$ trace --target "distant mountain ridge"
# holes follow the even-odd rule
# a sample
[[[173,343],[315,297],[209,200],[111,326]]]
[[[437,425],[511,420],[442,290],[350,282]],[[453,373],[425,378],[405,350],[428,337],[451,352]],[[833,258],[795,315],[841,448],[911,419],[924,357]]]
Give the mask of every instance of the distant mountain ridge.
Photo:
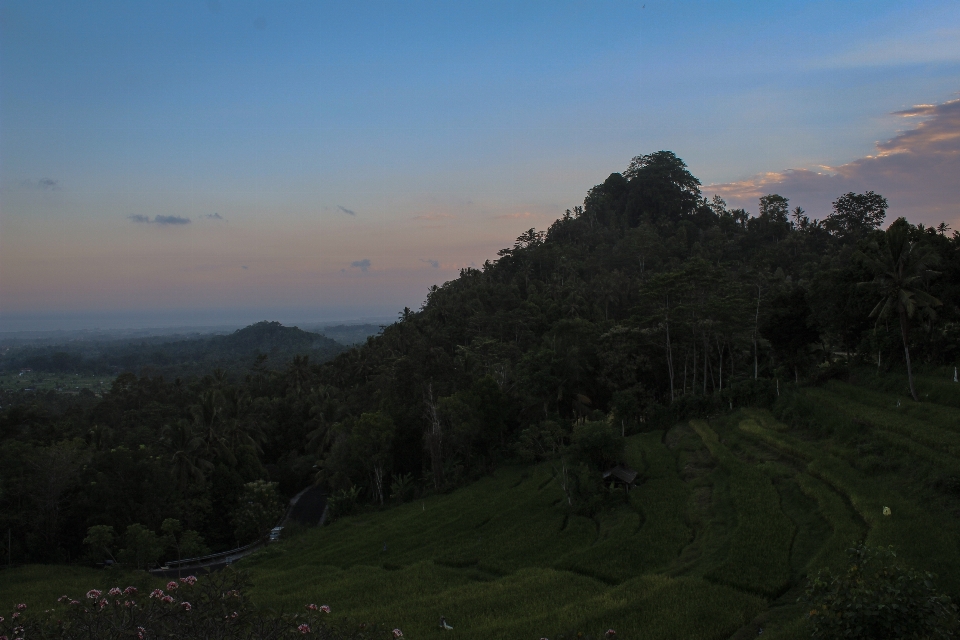
[[[325,336],[284,325],[275,321],[261,321],[227,335],[218,335],[171,341],[160,339],[81,343],[12,349],[0,358],[0,370],[8,371],[26,368],[44,372],[92,373],[117,373],[128,370],[138,374],[153,373],[168,376],[201,376],[218,368],[234,373],[246,372],[254,363],[258,355],[267,355],[265,365],[269,370],[282,368],[297,355],[307,355],[314,364],[324,362],[349,348]]]

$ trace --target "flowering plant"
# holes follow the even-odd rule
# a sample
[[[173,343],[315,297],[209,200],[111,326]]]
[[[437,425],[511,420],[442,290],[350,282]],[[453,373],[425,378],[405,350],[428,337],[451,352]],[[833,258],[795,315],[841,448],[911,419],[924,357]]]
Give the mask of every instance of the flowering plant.
[[[345,618],[334,619],[328,605],[307,605],[305,613],[287,614],[257,608],[244,593],[249,584],[244,575],[228,569],[199,579],[192,576],[168,583],[165,590],[155,589],[147,597],[139,598],[135,587],[90,590],[84,599],[73,599],[65,595],[58,599],[59,607],[48,611],[47,616],[27,616],[27,604],[15,604],[10,617],[0,616],[0,639],[28,638],[67,640],[152,640],[164,638],[239,640],[276,640],[300,635],[321,640],[387,640],[398,638],[397,631],[376,625],[352,623]]]

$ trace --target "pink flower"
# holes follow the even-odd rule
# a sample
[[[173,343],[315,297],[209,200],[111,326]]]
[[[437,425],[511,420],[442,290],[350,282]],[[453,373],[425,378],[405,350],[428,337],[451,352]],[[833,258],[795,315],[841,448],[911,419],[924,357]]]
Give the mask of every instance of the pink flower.
[[[394,628],[392,633],[394,638],[399,638],[403,636],[403,635],[402,631],[398,628]]]
[[[17,611],[24,611],[27,607],[27,605],[22,603],[18,604],[15,607]]]
[[[108,603],[108,601],[104,598],[105,599],[101,599],[98,603],[99,608],[102,610]]]
[[[196,576],[191,575],[184,578],[181,578],[179,582],[184,583],[191,585],[191,586],[195,584],[197,580]]]
[[[174,600],[172,596],[168,595],[164,595],[161,599],[161,601],[168,604],[173,602]]]
[[[109,590],[108,595],[113,596],[117,596],[122,594],[122,592],[118,587],[114,587]]]
[[[235,611],[230,615],[231,619],[234,619],[238,617],[238,613]]]
[[[19,618],[20,617],[20,613],[19,612],[15,612],[12,614],[12,618],[15,619]]]
[[[68,601],[70,599],[69,596],[65,595],[64,595],[57,599],[58,602]]]
[[[612,629],[608,629],[605,633],[605,638],[611,639],[616,637],[616,631],[611,628]]]
[[[189,611],[192,610],[192,606],[189,602],[185,601],[181,603],[185,611]]]
[[[313,604],[308,604],[307,606],[306,604],[306,609],[309,610],[315,611],[318,609],[317,605]]]
[[[134,595],[138,592],[137,588],[132,586],[128,586],[128,587],[124,589],[123,594],[126,595]]]
[[[144,640],[146,631],[143,627],[138,627],[138,631],[137,635],[139,640]]]
[[[170,581],[166,586],[167,590],[170,591],[176,590],[178,587],[178,585],[176,581]]]
[[[71,600],[69,604],[72,605],[79,605],[80,603],[79,601],[75,600]]]
[[[86,595],[87,598],[92,599],[96,599],[100,597],[102,592],[99,590],[93,589],[89,591],[88,591]]]
[[[149,597],[152,598],[162,598],[164,595],[163,591],[159,589],[155,589],[150,593]]]
[[[124,606],[129,608],[130,607],[135,603],[129,600],[127,600],[124,602]]]
[[[328,615],[331,611],[330,607],[327,605],[323,605],[319,607],[319,610],[324,613],[328,613]]]
[[[0,640],[9,640],[7,636],[5,635],[0,635]]]
[[[311,630],[308,624],[302,624],[297,627],[297,628],[300,632],[300,633],[304,635],[309,634]]]

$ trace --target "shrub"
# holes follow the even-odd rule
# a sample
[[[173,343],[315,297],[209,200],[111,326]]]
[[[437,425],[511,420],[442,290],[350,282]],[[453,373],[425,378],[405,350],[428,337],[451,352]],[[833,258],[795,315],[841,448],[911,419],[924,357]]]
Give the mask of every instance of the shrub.
[[[103,561],[109,556],[111,560],[114,559],[110,550],[115,540],[114,530],[112,526],[102,525],[96,525],[88,528],[86,537],[84,538],[83,543],[87,548],[85,556],[90,562],[97,563]]]
[[[330,522],[344,516],[351,515],[356,509],[361,491],[360,487],[352,485],[349,489],[342,489],[328,497],[329,515]]]
[[[934,574],[906,568],[896,562],[896,556],[891,548],[874,547],[861,543],[848,551],[851,563],[845,574],[835,575],[828,570],[822,570],[808,582],[804,600],[812,607],[808,615],[813,627],[813,637],[828,640],[836,638],[909,639],[952,637],[958,623],[957,608],[946,595],[937,592],[933,585]]]
[[[17,604],[9,615],[0,615],[0,638],[8,637],[71,640],[121,640],[131,638],[150,640],[164,638],[240,640],[273,640],[294,635],[329,640],[381,640],[402,637],[398,630],[391,631],[383,627],[334,618],[326,605],[307,604],[303,613],[285,614],[257,609],[243,593],[249,584],[243,574],[228,570],[199,579],[193,576],[170,581],[166,588],[140,593],[134,587],[91,590],[75,598],[63,596],[58,600],[64,605],[47,618],[29,615],[25,604]]]
[[[126,547],[120,552],[119,560],[126,565],[138,569],[145,569],[155,564],[162,553],[162,543],[156,534],[139,523],[134,523],[127,527],[125,538]]]
[[[238,508],[233,515],[232,521],[237,539],[245,542],[258,540],[264,538],[282,515],[284,511],[284,505],[277,488],[278,484],[261,480],[245,484]]]

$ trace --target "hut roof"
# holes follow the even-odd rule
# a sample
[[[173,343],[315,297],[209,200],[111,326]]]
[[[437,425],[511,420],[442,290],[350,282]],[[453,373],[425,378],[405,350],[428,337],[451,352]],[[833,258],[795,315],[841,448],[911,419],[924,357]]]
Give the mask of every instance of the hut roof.
[[[617,466],[603,473],[603,479],[606,480],[611,479],[618,480],[626,484],[632,484],[635,480],[638,474],[636,471],[622,465],[617,465]]]

